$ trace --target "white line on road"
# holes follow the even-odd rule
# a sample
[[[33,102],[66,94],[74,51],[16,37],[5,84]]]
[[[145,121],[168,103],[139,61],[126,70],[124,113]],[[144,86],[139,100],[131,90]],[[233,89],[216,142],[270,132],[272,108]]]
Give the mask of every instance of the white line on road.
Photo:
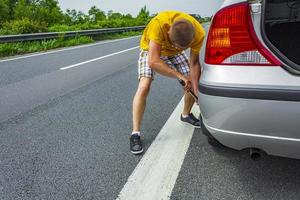
[[[153,200],[165,200],[169,199],[182,165],[192,137],[193,136],[194,128],[189,125],[182,123],[179,118],[183,107],[183,98],[168,120],[137,166],[124,186],[117,199],[118,200],[130,200],[134,199]],[[199,107],[194,106],[192,111],[197,116],[200,114]]]
[[[37,53],[24,56],[17,57],[8,59],[0,60],[0,63],[5,62],[17,60],[22,59],[33,57],[49,54],[71,50],[82,48],[94,46],[99,45],[110,43],[118,42],[118,41],[134,39],[134,38],[141,37],[139,36],[134,36],[132,37],[119,39],[107,41],[105,42],[99,42],[91,44],[86,45],[82,45],[74,47],[65,48],[57,50],[47,51],[49,52]]]
[[[60,69],[60,70],[64,70],[76,67],[82,65],[92,62],[96,61],[109,57],[119,54],[123,53],[139,48],[139,46],[135,46],[137,47],[130,48],[125,50],[110,54],[103,56],[93,59],[79,63],[72,65],[61,68]]]

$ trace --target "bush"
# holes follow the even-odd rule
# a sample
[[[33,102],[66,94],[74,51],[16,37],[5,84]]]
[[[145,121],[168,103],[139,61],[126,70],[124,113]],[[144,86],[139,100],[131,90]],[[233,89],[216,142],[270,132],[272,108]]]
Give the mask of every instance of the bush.
[[[48,31],[51,32],[64,32],[69,31],[71,30],[70,26],[61,24],[58,24],[54,25],[48,28]]]
[[[68,39],[64,39],[62,38],[49,40],[41,41],[24,42],[12,43],[8,43],[0,44],[0,57],[8,56],[27,53],[35,52],[39,51],[43,51],[56,48],[62,47],[75,46],[73,45],[85,44],[93,42],[93,38],[92,40],[91,37],[83,36],[79,36],[81,37],[77,37]]]
[[[146,25],[150,19],[135,18],[131,18],[127,17],[122,19],[107,19],[93,22],[93,23],[89,22],[79,23],[73,25],[59,24],[55,24],[48,28],[46,22],[35,21],[31,19],[25,18],[14,20],[7,22],[5,22],[0,30],[0,35],[19,34],[31,33],[48,32],[63,32],[70,31],[87,30],[92,29],[113,28],[128,27],[133,26],[137,26]]]
[[[87,23],[71,25],[72,26],[64,25],[56,25],[49,27],[48,31],[53,32],[63,32],[67,31],[86,30],[93,29],[112,28],[128,27],[133,26],[140,26],[145,25],[148,21],[132,19],[115,19],[113,20],[105,20],[99,21],[95,23]]]
[[[93,42],[93,38],[92,40],[91,37],[85,36],[79,36],[74,38],[73,38],[66,41],[63,45],[64,46],[73,46],[81,44],[87,44]]]
[[[31,20],[30,20],[27,18],[22,18],[24,19],[11,20],[13,21],[5,22],[3,25],[1,30],[0,28],[0,33],[1,35],[20,34],[31,33],[46,32],[47,30],[47,25],[44,23],[39,22]]]
[[[84,23],[82,24],[78,24],[69,26],[67,25],[56,25],[49,27],[48,31],[51,32],[63,32],[70,31],[85,30],[94,29],[98,29],[102,28],[102,27],[96,24],[88,23]]]

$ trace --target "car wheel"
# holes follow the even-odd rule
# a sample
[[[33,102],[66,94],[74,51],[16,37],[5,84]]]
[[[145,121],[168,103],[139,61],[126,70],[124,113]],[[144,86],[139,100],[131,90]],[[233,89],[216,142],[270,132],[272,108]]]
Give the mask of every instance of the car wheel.
[[[202,133],[207,137],[207,140],[210,145],[214,147],[225,147],[224,145],[220,143],[217,139],[214,138],[205,126],[203,122],[202,116],[200,116],[201,124]]]

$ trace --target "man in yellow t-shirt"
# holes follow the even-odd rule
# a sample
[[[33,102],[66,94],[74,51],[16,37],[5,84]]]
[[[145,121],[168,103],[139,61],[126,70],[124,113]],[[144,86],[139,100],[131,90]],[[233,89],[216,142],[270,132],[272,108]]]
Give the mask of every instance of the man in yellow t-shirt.
[[[199,54],[205,35],[205,31],[199,22],[191,16],[185,13],[176,11],[168,11],[160,13],[150,21],[145,29],[140,44],[141,50],[138,63],[139,85],[133,101],[133,130],[130,139],[130,149],[133,154],[139,154],[143,152],[143,146],[140,137],[140,126],[146,105],[146,101],[155,72],[159,73],[163,75],[181,80],[185,82],[184,90],[187,91],[191,89],[198,95],[198,86],[201,70],[199,59]],[[195,102],[192,96],[187,92],[185,92],[184,103],[184,108],[181,117],[181,121],[188,123],[197,128],[200,128],[200,122],[191,112],[191,108]],[[190,48],[190,58],[189,60],[183,51]]]

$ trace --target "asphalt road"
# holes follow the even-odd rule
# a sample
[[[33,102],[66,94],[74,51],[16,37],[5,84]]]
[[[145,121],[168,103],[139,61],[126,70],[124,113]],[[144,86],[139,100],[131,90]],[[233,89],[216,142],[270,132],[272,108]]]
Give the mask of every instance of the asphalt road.
[[[24,59],[18,59],[6,61],[0,61],[1,70],[0,77],[0,86],[4,86],[10,84],[24,80],[26,80],[39,75],[49,73],[57,70],[63,67],[74,64],[78,63],[98,57],[106,55],[126,49],[138,45],[139,37],[132,37],[134,38],[123,40],[119,40],[116,42],[101,42],[91,45],[85,45],[80,48],[76,47],[70,48],[66,50],[58,51],[57,50],[51,51],[44,55],[38,56],[33,56],[36,54],[32,54],[32,56]]]
[[[137,68],[138,48],[133,50],[63,70],[61,68],[134,47],[138,45],[138,38],[89,46],[5,61],[0,61],[1,84],[0,89],[0,200],[21,199],[115,199],[143,156],[133,156],[129,151],[129,137],[131,126],[131,103],[137,84]],[[267,156],[256,162],[250,160],[248,152],[240,152],[224,148],[218,149],[210,147],[200,130],[195,131],[170,199],[281,199],[300,199],[300,161],[291,159]],[[143,123],[144,142],[147,150],[183,96],[182,91],[177,81],[157,75],[152,87]]]
[[[6,80],[12,80],[14,77],[14,82],[9,84],[0,86],[0,111],[0,122],[30,110],[39,105],[46,103],[49,99],[53,99],[74,90],[126,67],[130,65],[135,64],[137,59],[138,49],[134,49],[120,54],[91,62],[66,70],[59,70],[62,68],[76,64],[74,61],[78,62],[89,61],[92,59],[98,58],[126,49],[131,48],[138,45],[138,38],[135,37],[130,39],[107,43],[98,43],[97,45],[89,46],[83,46],[82,48],[72,49],[65,51],[60,51],[38,56],[27,57],[23,59],[18,59],[0,62],[0,74],[7,77]],[[103,54],[103,49],[110,44],[118,47],[115,52],[109,52],[109,54]],[[86,56],[85,58],[75,59],[76,55],[80,57]],[[41,61],[48,64],[40,66]],[[21,72],[15,73],[19,68]],[[94,54],[94,57],[90,57],[90,54]],[[50,57],[47,62],[44,61],[49,57]],[[95,50],[96,46],[100,51]],[[100,52],[99,55],[94,52]],[[68,55],[72,53],[72,57]],[[26,71],[24,75],[22,71]],[[14,74],[14,76],[9,74]]]
[[[10,119],[0,124],[0,199],[115,199],[140,159],[129,152],[129,136],[131,129],[131,103],[137,84],[137,76],[136,61],[129,65],[116,56],[114,60],[119,61],[117,65],[112,66],[95,63],[104,68],[119,67],[117,71],[101,76],[92,83],[80,85],[76,82],[74,83],[79,89],[50,100],[46,103]],[[149,97],[149,105],[146,112],[144,124],[145,144],[149,146],[181,98],[182,92],[176,81],[165,78],[157,78],[153,85],[153,90]],[[138,54],[134,51],[127,58],[137,60]],[[90,65],[85,65],[81,68],[89,69]],[[51,84],[52,81],[47,79],[46,81]],[[40,87],[36,84],[31,87]]]
[[[300,160],[277,157],[265,155],[260,160],[256,161],[250,160],[249,151],[237,151],[227,148],[213,148],[207,142],[201,131],[198,130],[194,133],[189,150],[186,156],[175,186],[173,190],[171,200],[193,199],[210,200],[214,199],[223,200],[296,200],[300,199],[300,192],[299,188],[300,184]]]

